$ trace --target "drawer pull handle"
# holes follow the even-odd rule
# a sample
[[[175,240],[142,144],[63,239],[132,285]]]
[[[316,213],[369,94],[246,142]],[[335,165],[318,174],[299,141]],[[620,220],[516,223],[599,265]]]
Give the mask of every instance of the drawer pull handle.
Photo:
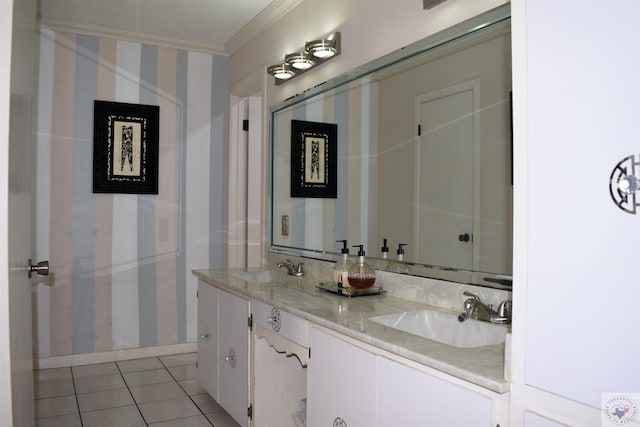
[[[280,312],[278,308],[273,307],[270,315],[266,320],[267,325],[271,326],[271,327],[275,332],[279,332],[279,331],[281,327],[281,323]]]

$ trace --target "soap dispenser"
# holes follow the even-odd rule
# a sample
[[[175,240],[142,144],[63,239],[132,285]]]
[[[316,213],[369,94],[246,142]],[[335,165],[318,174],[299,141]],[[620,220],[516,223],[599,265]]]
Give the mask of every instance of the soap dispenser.
[[[340,287],[349,287],[348,277],[348,273],[350,268],[353,264],[349,259],[349,249],[347,244],[347,240],[338,240],[337,243],[341,242],[343,243],[343,247],[341,251],[341,257],[339,261],[334,265],[332,277],[334,282]]]
[[[365,262],[365,256],[364,245],[360,245],[356,245],[353,247],[359,247],[357,262],[349,269],[348,276],[349,285],[356,289],[366,289],[372,287],[375,282],[375,270]]]
[[[399,243],[398,245],[396,262],[394,263],[392,271],[396,273],[403,273],[405,274],[410,272],[409,266],[404,262],[404,247],[408,245],[405,243]]]
[[[388,259],[389,248],[387,245],[387,238],[383,239],[383,245],[381,248],[381,253],[382,259]]]

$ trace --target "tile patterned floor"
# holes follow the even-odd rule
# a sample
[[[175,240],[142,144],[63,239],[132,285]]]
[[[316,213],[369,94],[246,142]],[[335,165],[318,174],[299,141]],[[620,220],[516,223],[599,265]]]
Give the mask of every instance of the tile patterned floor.
[[[64,368],[38,370],[34,372],[36,427],[131,427],[135,426],[190,427],[239,427],[236,422],[201,388],[196,376],[196,353],[183,354]]]

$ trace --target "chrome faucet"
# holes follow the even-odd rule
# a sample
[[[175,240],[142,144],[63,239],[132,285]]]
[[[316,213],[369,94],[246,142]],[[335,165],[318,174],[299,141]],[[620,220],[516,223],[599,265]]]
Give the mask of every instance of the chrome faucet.
[[[304,276],[304,272],[302,267],[305,263],[301,262],[297,265],[288,259],[284,262],[277,262],[277,268],[283,268],[283,267],[287,269],[287,274],[293,276],[300,277]]]
[[[497,311],[493,309],[492,305],[487,305],[482,302],[478,296],[466,290],[463,294],[472,298],[465,299],[464,308],[465,311],[458,316],[458,320],[462,322],[469,318],[485,321],[498,324],[507,324],[511,322],[511,311],[512,303],[509,299],[504,301],[499,304]]]

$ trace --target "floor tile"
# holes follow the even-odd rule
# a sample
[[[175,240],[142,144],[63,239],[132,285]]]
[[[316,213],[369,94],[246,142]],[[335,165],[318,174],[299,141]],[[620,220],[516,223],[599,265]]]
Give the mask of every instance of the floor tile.
[[[42,381],[34,384],[34,395],[36,399],[41,399],[46,398],[75,395],[73,380],[69,378],[63,378],[61,379],[54,379]]]
[[[207,414],[215,412],[220,412],[225,410],[209,395],[210,394],[205,393],[203,394],[191,396],[191,398],[194,402],[204,414]]]
[[[74,379],[97,376],[101,376],[118,374],[120,373],[117,366],[115,362],[111,362],[107,363],[103,363],[97,364],[76,366],[72,367]]]
[[[161,368],[163,369],[158,369],[146,371],[131,372],[123,374],[124,379],[128,387],[133,387],[160,383],[171,382],[175,380],[173,378],[165,368]]]
[[[168,368],[171,367],[191,365],[195,365],[197,361],[197,353],[187,353],[183,354],[174,355],[166,356],[161,356],[160,359],[164,366]]]
[[[130,390],[137,404],[149,402],[178,398],[186,398],[187,396],[180,386],[175,381],[170,383],[165,383],[148,385],[137,387],[131,387]]]
[[[145,420],[149,423],[156,423],[161,421],[172,420],[194,416],[200,414],[200,412],[194,403],[187,397],[183,397],[181,398],[151,402],[139,404],[139,408],[143,415]]]
[[[35,414],[36,418],[41,418],[72,414],[79,412],[75,395],[58,397],[35,400]]]
[[[146,425],[138,409],[135,405],[122,407],[85,412],[81,412],[82,423],[83,427],[131,427],[144,426]]]
[[[80,414],[71,414],[69,415],[64,415],[60,416],[37,419],[35,423],[36,427],[83,427],[80,418]]]
[[[211,427],[212,425],[207,418],[203,415],[193,417],[183,418],[155,423],[150,424],[150,426],[155,427]]]
[[[37,383],[49,380],[62,379],[72,379],[71,370],[68,366],[64,368],[57,368],[38,370],[34,370],[34,383]]]
[[[210,422],[216,427],[241,427],[227,412],[217,412],[206,415]]]
[[[75,380],[75,386],[77,394],[97,392],[100,391],[113,390],[126,387],[126,385],[120,374],[110,375],[80,378]]]
[[[184,366],[171,367],[167,369],[176,381],[191,379],[197,378],[197,369],[196,365],[188,365]]]
[[[128,389],[124,388],[114,390],[110,390],[97,392],[81,394],[78,395],[78,405],[81,412],[91,411],[125,406],[134,405],[135,403]]]
[[[199,379],[189,379],[187,380],[178,381],[180,385],[188,395],[197,395],[202,394],[207,392],[200,384]]]
[[[123,361],[116,362],[122,373],[134,372],[141,371],[160,369],[164,367],[157,357],[153,357],[151,358],[135,359],[131,360]]]

